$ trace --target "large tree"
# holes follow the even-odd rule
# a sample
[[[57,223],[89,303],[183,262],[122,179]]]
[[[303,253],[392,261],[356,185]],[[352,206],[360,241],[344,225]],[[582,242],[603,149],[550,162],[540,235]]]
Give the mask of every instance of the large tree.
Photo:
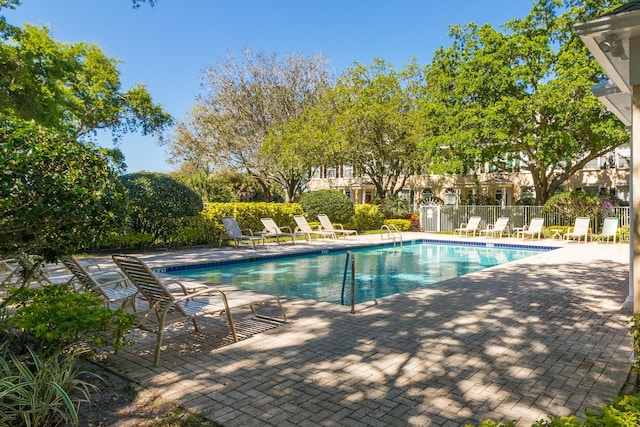
[[[169,139],[170,155],[175,156],[178,161],[196,163],[202,171],[209,172],[213,169],[231,167],[244,171],[255,177],[263,188],[266,200],[271,200],[272,184],[287,185],[281,178],[279,164],[272,162],[272,157],[263,155],[260,150],[271,128],[280,126],[300,117],[303,111],[313,105],[323,94],[329,82],[329,76],[326,70],[326,59],[320,55],[305,56],[301,54],[292,54],[282,57],[266,55],[245,50],[240,60],[230,55],[214,67],[207,68],[204,75],[205,93],[199,98],[189,117],[178,124],[175,134]]]
[[[82,42],[76,43],[61,43],[51,38],[48,29],[27,24],[23,27],[9,26],[0,33],[0,113],[26,120],[31,120],[77,139],[85,138],[99,129],[109,129],[117,140],[125,132],[140,131],[144,134],[159,134],[172,123],[172,117],[155,103],[143,84],[124,91],[121,89],[119,72],[117,68],[118,61],[108,57],[95,45]]]
[[[438,146],[446,147],[443,157],[452,172],[465,173],[480,164],[490,163],[498,170],[507,170],[518,160],[521,171],[531,172],[538,203],[543,203],[571,177],[593,159],[628,141],[628,136],[621,123],[600,104],[590,90],[593,84],[603,79],[602,71],[573,31],[571,24],[602,13],[620,1],[597,2],[562,2],[554,0],[539,0],[525,19],[511,20],[501,32],[488,25],[480,27],[473,24],[452,27],[453,46],[437,52],[431,65],[427,67],[427,87],[428,101],[424,108],[437,114],[440,120],[431,122]]]
[[[397,73],[389,63],[377,58],[372,65],[368,67],[356,63],[339,78],[337,84],[331,88],[323,102],[307,115],[307,124],[314,126],[315,135],[305,127],[305,138],[316,139],[316,150],[323,151],[325,164],[349,164],[354,167],[356,174],[373,183],[380,198],[397,195],[403,188],[407,180],[419,169],[421,164],[427,160],[420,146],[425,136],[420,117],[419,105],[421,78],[417,65],[413,62]]]

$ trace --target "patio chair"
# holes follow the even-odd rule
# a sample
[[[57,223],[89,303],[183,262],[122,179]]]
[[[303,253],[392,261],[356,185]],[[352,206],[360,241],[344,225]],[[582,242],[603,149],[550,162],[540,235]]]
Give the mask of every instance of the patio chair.
[[[138,311],[139,319],[136,326],[141,329],[157,334],[156,344],[154,352],[154,367],[159,365],[163,334],[166,326],[174,323],[190,321],[193,325],[195,330],[199,331],[197,318],[206,315],[220,315],[225,313],[234,342],[239,342],[231,310],[242,307],[249,307],[256,318],[265,319],[282,323],[286,322],[286,315],[278,297],[265,294],[261,294],[247,290],[239,290],[223,291],[212,286],[203,285],[203,289],[189,292],[185,286],[182,293],[173,293],[165,285],[145,263],[136,257],[125,255],[115,254],[111,257],[117,265],[137,288],[149,305],[148,311],[142,312]],[[279,308],[282,318],[277,318],[258,314],[255,309],[268,303],[275,303]]]
[[[581,239],[584,239],[584,243],[587,243],[589,232],[590,219],[587,217],[578,217],[575,221],[573,228],[562,237],[567,240],[576,239],[579,243]]]
[[[468,223],[461,223],[459,228],[454,229],[454,236],[457,232],[461,237],[463,231],[467,237],[470,232],[474,237],[476,233],[480,231],[481,217],[479,216],[473,216],[469,218]]]
[[[334,233],[329,231],[323,230],[321,226],[317,229],[314,230],[310,225],[307,220],[303,215],[295,215],[294,218],[296,222],[297,226],[294,231],[306,234],[309,241],[311,239],[311,235],[315,235],[317,240],[321,235],[324,239],[326,236],[333,237],[336,235]]]
[[[120,302],[120,306],[126,307],[129,303],[135,312],[136,309],[136,297],[138,290],[135,286],[131,285],[127,279],[120,271],[115,270],[102,270],[92,274],[89,272],[89,268],[81,264],[72,256],[61,257],[61,261],[78,282],[81,290],[95,293],[103,297],[105,301],[105,305],[109,308],[112,303]]]
[[[618,217],[606,217],[603,223],[602,232],[593,236],[595,238],[597,237],[601,241],[605,239],[608,243],[611,237],[614,243],[616,243],[618,224]]]
[[[509,227],[508,223],[509,221],[509,217],[499,217],[493,225],[490,225],[485,229],[479,231],[481,237],[484,233],[488,238],[490,234],[492,236],[497,236],[501,238],[503,234],[509,235]]]
[[[260,218],[265,228],[261,235],[266,238],[269,237],[275,237],[278,244],[280,243],[279,239],[282,237],[290,237],[294,245],[296,237],[301,236],[307,240],[308,238],[307,234],[300,232],[296,232],[292,230],[290,226],[279,227],[272,218]],[[282,231],[287,230],[289,231]]]
[[[234,217],[223,217],[221,220],[225,229],[220,233],[219,242],[219,248],[221,245],[223,240],[234,240],[236,248],[241,241],[250,241],[254,250],[255,248],[255,241],[261,241],[264,245],[264,237],[262,236],[254,235],[252,230],[246,229],[249,233],[248,235],[243,233]]]
[[[524,227],[524,228],[516,233],[516,237],[520,237],[524,240],[528,235],[532,239],[536,234],[539,241],[542,235],[544,223],[544,218],[532,218],[529,225]]]
[[[333,237],[335,238],[339,235],[346,237],[350,235],[358,235],[357,230],[348,229],[344,229],[343,224],[333,224],[329,218],[326,214],[318,214],[318,218],[321,224],[322,229],[327,232],[332,233]]]

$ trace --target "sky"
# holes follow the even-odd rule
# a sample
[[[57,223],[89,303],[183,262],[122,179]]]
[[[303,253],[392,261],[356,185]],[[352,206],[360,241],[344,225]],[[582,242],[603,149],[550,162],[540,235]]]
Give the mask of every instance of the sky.
[[[370,66],[375,58],[382,58],[399,70],[413,58],[420,64],[428,64],[439,47],[452,45],[448,30],[450,25],[472,23],[499,26],[514,18],[524,18],[532,8],[533,0],[315,0],[157,0],[154,7],[145,4],[133,10],[131,0],[23,0],[23,4],[14,10],[1,10],[10,23],[16,25],[26,23],[49,27],[53,38],[60,42],[90,42],[98,45],[105,54],[120,61],[119,68],[123,91],[139,83],[145,84],[153,99],[177,120],[183,120],[193,107],[198,94],[202,93],[201,85],[203,72],[207,67],[215,67],[228,53],[238,58],[244,49],[281,56],[293,53],[308,55],[321,54],[329,59],[329,71],[337,77],[355,62]],[[170,172],[178,167],[167,162],[166,147],[159,145],[156,137],[128,134],[117,145],[124,153],[129,173],[141,171]],[[110,135],[99,135],[98,144],[113,147]]]

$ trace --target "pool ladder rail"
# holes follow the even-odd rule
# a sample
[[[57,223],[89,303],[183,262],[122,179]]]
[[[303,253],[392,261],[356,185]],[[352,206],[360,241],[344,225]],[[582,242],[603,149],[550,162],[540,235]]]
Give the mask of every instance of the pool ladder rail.
[[[400,242],[400,246],[404,245],[403,244],[402,234],[394,224],[383,224],[380,230],[387,230],[381,234],[381,239],[390,238],[392,238],[395,246],[398,240]]]

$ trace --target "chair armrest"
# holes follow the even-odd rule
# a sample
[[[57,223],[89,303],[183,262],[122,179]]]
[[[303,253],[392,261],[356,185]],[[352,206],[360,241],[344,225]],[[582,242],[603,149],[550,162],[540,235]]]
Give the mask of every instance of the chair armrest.
[[[247,228],[248,229],[244,229],[242,230],[244,234],[245,230],[246,231],[248,232],[250,236],[253,236],[253,231],[251,229]]]
[[[288,226],[284,226],[279,228],[288,230],[289,233],[293,233],[293,229],[292,231],[291,227]]]
[[[334,228],[338,228],[342,230],[344,230],[344,226],[342,224],[338,223],[337,224],[333,224]]]

